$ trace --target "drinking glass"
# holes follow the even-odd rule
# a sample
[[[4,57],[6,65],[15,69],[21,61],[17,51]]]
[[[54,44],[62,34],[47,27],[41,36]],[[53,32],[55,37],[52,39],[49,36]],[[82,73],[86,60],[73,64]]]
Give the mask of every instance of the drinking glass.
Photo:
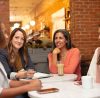
[[[64,65],[61,61],[57,61],[58,73],[59,76],[63,76],[64,74]]]

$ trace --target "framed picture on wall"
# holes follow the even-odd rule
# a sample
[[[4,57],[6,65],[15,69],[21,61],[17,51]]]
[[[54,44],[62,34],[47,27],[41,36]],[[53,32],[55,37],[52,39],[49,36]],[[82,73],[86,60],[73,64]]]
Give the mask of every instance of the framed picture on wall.
[[[65,13],[65,27],[69,32],[70,30],[70,10],[66,10]]]
[[[52,25],[53,23],[52,35],[53,37],[53,32],[54,34],[55,30],[60,29],[65,29],[65,25],[66,27],[65,22],[65,8],[63,8],[57,11],[58,12],[53,13],[51,17],[52,17]]]

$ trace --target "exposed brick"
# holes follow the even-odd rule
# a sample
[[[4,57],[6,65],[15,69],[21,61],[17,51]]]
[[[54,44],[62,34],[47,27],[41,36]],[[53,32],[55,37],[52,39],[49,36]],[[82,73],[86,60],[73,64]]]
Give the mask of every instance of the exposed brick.
[[[83,59],[91,59],[94,51],[96,48],[100,46],[100,41],[98,39],[99,34],[98,33],[98,26],[100,23],[100,0],[70,0],[71,8],[70,6],[71,10],[71,24],[73,25],[70,25],[74,27],[71,27],[71,32],[73,43],[78,44],[75,46],[79,46],[78,47],[81,51]],[[77,36],[73,36],[76,34],[78,34]],[[80,31],[81,33],[83,35],[80,35]],[[74,23],[75,26],[73,26]]]
[[[0,21],[1,21],[5,24],[7,31],[8,34],[10,30],[9,19],[9,0],[0,0]]]

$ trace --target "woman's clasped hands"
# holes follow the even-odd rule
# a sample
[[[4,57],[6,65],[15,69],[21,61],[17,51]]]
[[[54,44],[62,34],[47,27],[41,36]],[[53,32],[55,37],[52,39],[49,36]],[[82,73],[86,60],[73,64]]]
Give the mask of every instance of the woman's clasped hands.
[[[29,82],[29,86],[30,84],[29,90],[36,90],[36,91],[40,90],[43,86],[42,87],[42,83],[39,79],[35,79],[35,80],[26,81]]]
[[[19,70],[16,75],[16,78],[20,79],[27,78],[31,79],[34,75],[35,72],[34,69],[30,69],[26,70],[22,69],[23,70]]]
[[[55,48],[53,51],[53,54],[59,54],[60,53],[60,49],[59,48]]]
[[[27,78],[32,79],[32,77],[33,77],[35,72],[34,69],[28,69],[27,72]]]

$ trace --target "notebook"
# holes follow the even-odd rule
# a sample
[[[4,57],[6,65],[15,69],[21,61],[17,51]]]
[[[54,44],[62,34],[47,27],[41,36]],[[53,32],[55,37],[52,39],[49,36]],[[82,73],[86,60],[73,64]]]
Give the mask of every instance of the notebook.
[[[33,77],[32,79],[37,79],[38,77],[38,79],[51,77],[52,75],[53,74],[48,74],[44,73],[36,72]]]
[[[48,78],[54,75],[50,74],[43,73],[37,72],[36,72],[32,78],[28,78],[22,79],[19,80],[26,81],[32,79],[37,79]]]

